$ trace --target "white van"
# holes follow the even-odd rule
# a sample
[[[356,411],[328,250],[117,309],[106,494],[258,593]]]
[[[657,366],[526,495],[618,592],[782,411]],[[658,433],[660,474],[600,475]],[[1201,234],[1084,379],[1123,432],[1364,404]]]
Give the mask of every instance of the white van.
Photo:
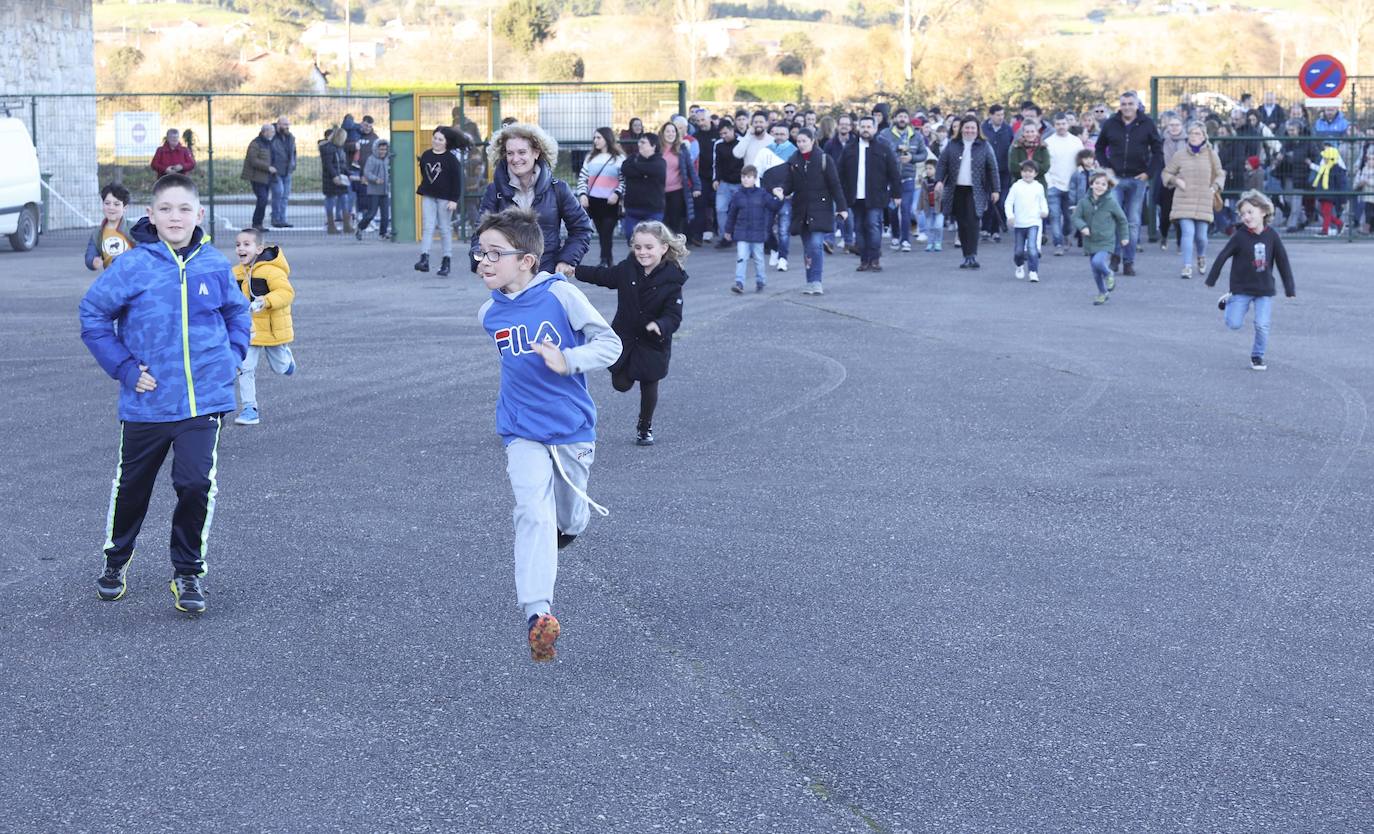
[[[24,122],[16,117],[0,116],[0,159],[5,161],[0,167],[0,234],[8,236],[11,246],[18,251],[30,251],[38,242],[40,231],[40,208],[42,200],[39,165],[35,148]]]

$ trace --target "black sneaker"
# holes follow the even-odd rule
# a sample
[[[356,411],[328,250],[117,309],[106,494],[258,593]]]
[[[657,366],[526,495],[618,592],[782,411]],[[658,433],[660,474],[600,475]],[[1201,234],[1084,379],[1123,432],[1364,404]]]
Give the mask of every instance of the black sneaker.
[[[557,547],[560,551],[570,545],[577,537],[576,535],[565,533],[561,531],[557,531]]]
[[[1267,370],[1267,366],[1262,356],[1255,356],[1251,355],[1251,369],[1255,371],[1263,371]]]
[[[129,562],[127,562],[122,566],[117,568],[107,565],[104,571],[97,581],[97,590],[99,598],[104,601],[115,601],[120,599],[125,595],[127,588],[126,580]]]
[[[969,258],[968,268],[976,270],[977,269],[981,269],[981,266],[974,256]]]
[[[648,427],[638,428],[636,444],[639,446],[652,446],[655,442],[651,428]]]
[[[205,611],[206,602],[199,576],[177,574],[169,584],[174,597],[176,610],[188,613],[200,613]]]
[[[731,291],[736,294],[743,294],[744,290],[743,284],[736,282],[732,287]]]
[[[1219,310],[1224,311],[1231,296],[1229,292],[1222,295],[1218,300],[1217,305]]]

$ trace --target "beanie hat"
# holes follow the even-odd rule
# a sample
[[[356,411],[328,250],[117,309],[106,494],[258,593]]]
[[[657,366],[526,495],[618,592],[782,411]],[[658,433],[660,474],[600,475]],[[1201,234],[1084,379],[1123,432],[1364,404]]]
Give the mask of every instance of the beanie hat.
[[[1246,161],[1249,167],[1256,169],[1260,167],[1260,157],[1256,155],[1252,155],[1248,157]]]

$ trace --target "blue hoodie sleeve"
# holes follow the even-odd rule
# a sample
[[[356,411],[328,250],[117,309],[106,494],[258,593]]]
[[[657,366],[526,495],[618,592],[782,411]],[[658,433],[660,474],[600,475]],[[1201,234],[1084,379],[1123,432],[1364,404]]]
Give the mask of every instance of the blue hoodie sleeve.
[[[226,268],[222,273],[222,296],[225,300],[219,311],[225,322],[230,345],[240,363],[245,359],[251,336],[251,316],[248,299],[239,287],[231,271]]]
[[[555,187],[560,218],[567,228],[568,234],[556,260],[575,266],[580,262],[590,248],[591,239],[595,229],[589,217],[568,185],[560,180],[555,183]]]
[[[79,305],[82,341],[105,372],[132,391],[139,377],[139,359],[133,356],[117,334],[114,325],[126,309],[129,298],[128,284],[124,279],[124,270],[119,268],[120,260],[116,261],[94,281]]]

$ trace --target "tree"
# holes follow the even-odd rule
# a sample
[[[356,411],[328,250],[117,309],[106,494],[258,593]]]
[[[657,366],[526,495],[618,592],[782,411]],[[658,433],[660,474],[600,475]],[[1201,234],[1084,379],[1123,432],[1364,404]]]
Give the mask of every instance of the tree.
[[[528,53],[553,35],[558,16],[556,9],[547,0],[512,0],[497,13],[494,22],[495,31],[519,51]]]
[[[1374,0],[1335,0],[1327,6],[1326,16],[1330,18],[1334,24],[1333,28],[1344,35],[1347,51],[1344,62],[1349,75],[1358,75],[1359,69],[1360,54],[1374,25]]]
[[[555,81],[579,81],[583,79],[585,74],[585,64],[583,58],[575,52],[567,51],[553,51],[543,54],[538,63],[539,74],[542,80]]]
[[[107,60],[106,64],[112,89],[123,90],[128,89],[128,82],[131,76],[145,60],[145,56],[143,52],[133,46],[124,46],[114,52]]]
[[[804,68],[812,67],[820,56],[821,52],[805,31],[792,31],[783,35],[780,42],[780,50],[785,59],[792,58]],[[800,72],[789,73],[781,68],[781,61],[779,71],[785,74],[800,74]]]
[[[695,96],[698,54],[699,54],[699,26],[710,17],[710,0],[674,0],[674,15],[679,31],[686,31],[689,51],[689,94]]]

